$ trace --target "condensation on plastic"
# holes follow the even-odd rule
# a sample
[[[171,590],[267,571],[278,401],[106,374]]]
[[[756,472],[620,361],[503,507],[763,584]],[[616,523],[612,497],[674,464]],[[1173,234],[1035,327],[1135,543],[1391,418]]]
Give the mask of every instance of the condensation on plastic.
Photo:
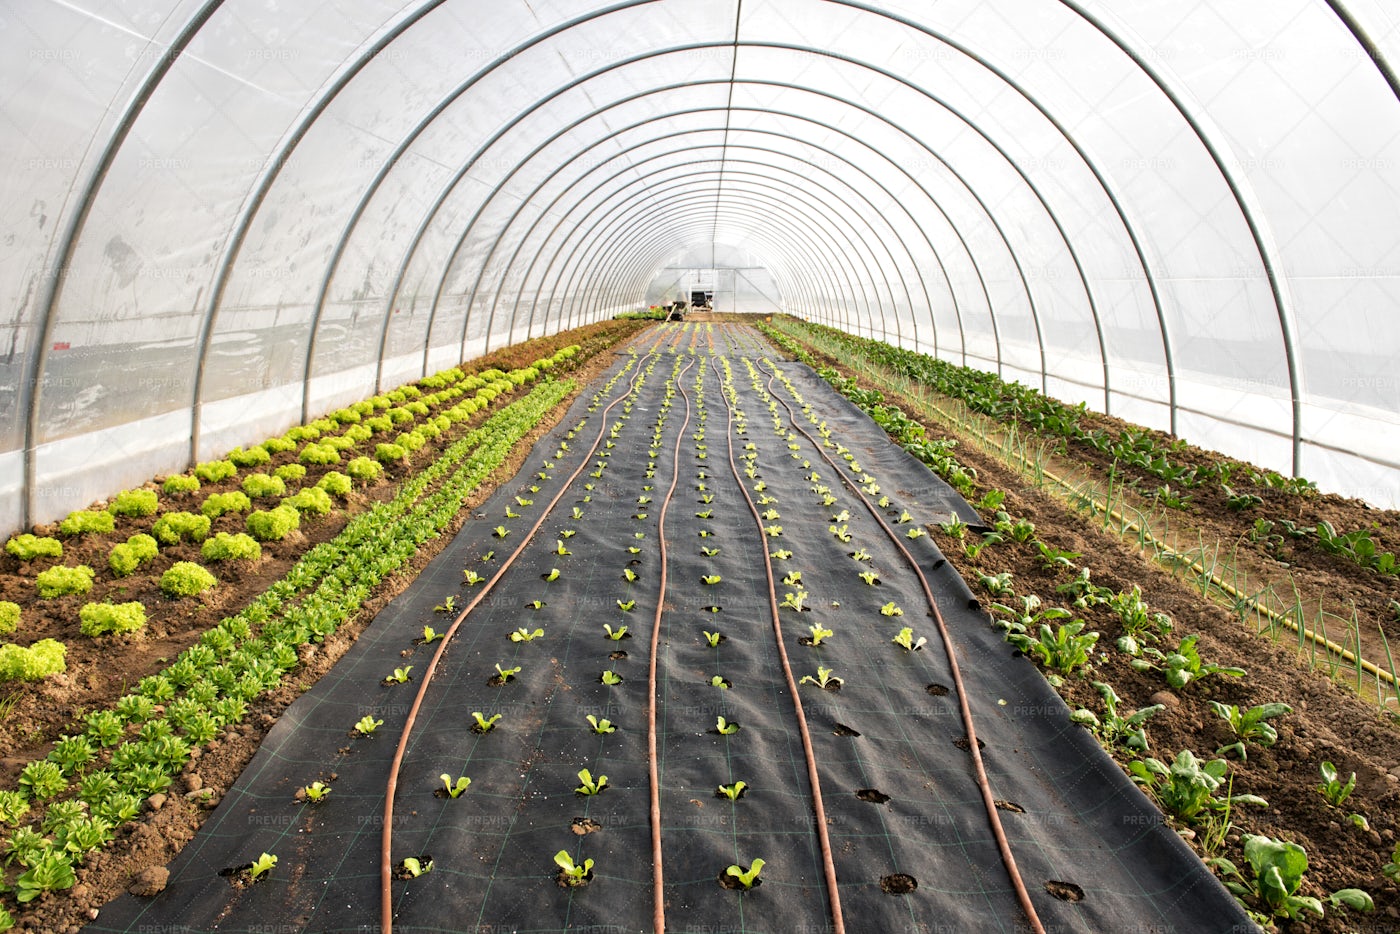
[[[1400,332],[1400,244],[1392,216],[1400,189],[1400,98],[1389,80],[1400,61],[1400,16],[1378,0],[1249,0],[1226,7],[1076,0],[947,0],[943,3],[810,0],[476,2],[371,0],[308,7],[237,0],[49,4],[24,0],[0,12],[8,170],[0,175],[0,347],[0,526],[49,520],[121,488],[281,431],[303,419],[497,347],[638,308],[675,286],[675,270],[707,255],[745,264],[720,268],[750,311],[783,311],[971,365],[1384,505],[1399,506]]]

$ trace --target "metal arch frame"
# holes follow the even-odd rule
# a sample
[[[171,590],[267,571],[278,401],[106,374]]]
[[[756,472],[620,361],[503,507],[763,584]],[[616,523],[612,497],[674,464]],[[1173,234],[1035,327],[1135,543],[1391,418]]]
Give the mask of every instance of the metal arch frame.
[[[150,99],[166,75],[196,35],[221,7],[224,0],[207,0],[180,30],[163,55],[159,56],[126,105],[85,182],[59,238],[37,304],[38,342],[18,391],[17,410],[27,409],[23,441],[24,447],[20,527],[28,527],[37,511],[35,502],[39,411],[42,398],[42,376],[45,371],[57,317],[56,311],[70,263],[97,196],[119,152]],[[202,357],[196,366],[202,368]]]
[[[1340,0],[1323,0],[1327,5],[1342,22],[1375,66],[1394,94],[1400,101],[1400,77],[1392,67],[1382,51],[1362,25]]]
[[[594,172],[613,162],[621,156],[631,154],[642,148],[664,140],[695,134],[719,132],[718,128],[705,127],[691,130],[683,130],[650,138],[622,151],[577,177],[546,205],[541,210],[540,214],[520,238],[502,274],[503,282],[515,266],[521,252],[530,241],[539,226],[540,221],[554,209],[566,195],[570,193]],[[749,134],[773,136],[804,145],[809,145],[811,149],[821,152],[850,167],[879,189],[902,210],[915,230],[922,235],[932,257],[939,269],[956,309],[957,297],[949,282],[941,260],[928,237],[906,206],[890,192],[888,188],[866,170],[843,158],[833,151],[822,146],[806,143],[796,137],[771,130],[744,128],[741,132]],[[933,313],[933,305],[927,284],[907,243],[886,219],[888,225],[913,266],[931,318]],[[516,290],[515,305],[517,314],[521,305],[524,288],[531,276],[539,255],[538,251],[522,274],[520,287]],[[600,182],[581,197],[576,205],[588,199],[601,188],[629,170],[625,168]],[[570,161],[557,167],[525,201],[533,201],[534,195],[574,161]],[[755,146],[745,143],[744,148],[783,156],[788,159],[797,160],[791,153]],[[660,119],[673,119],[679,116],[686,116],[710,111],[697,109],[678,113],[671,113]],[[824,167],[820,167],[822,172],[854,190],[854,186]],[[676,154],[675,149],[641,161]],[[535,306],[532,305],[530,316],[531,334],[533,331]],[[595,143],[577,155],[576,159],[600,143]],[[573,207],[563,213],[555,229],[563,218],[572,213]],[[718,144],[707,144],[699,148],[712,148]],[[608,137],[614,140],[623,130]],[[498,288],[495,300],[499,301],[501,292]],[[935,348],[937,345],[937,328],[934,332]],[[914,330],[917,337],[917,319],[914,320]],[[512,319],[512,333],[515,319],[513,314]],[[634,161],[631,165],[642,164]],[[863,199],[870,204],[868,198]]]
[[[796,198],[804,207],[813,207],[808,203],[807,194],[802,189],[783,180],[782,182],[757,173],[746,171],[739,172],[737,171],[730,174],[744,178],[746,186],[753,188],[770,190],[780,192],[787,189],[797,193]],[[625,241],[619,237],[617,242],[608,247],[607,251],[598,253],[593,266],[603,267],[606,253],[616,254],[623,250]],[[683,174],[674,178],[665,180],[667,183],[675,181],[684,182],[691,180],[699,180],[701,177],[719,170],[696,170],[698,171]],[[591,270],[584,274],[584,281],[604,283],[610,281],[603,275],[601,269],[595,278]],[[833,224],[833,228],[839,229],[843,239],[854,249],[856,245],[851,242],[851,237],[847,231]],[[644,181],[654,175],[659,174],[664,171],[669,171],[673,168],[682,168],[686,166],[677,166],[663,169],[637,180]],[[643,194],[660,193],[669,190],[658,186]],[[861,265],[865,270],[867,276],[873,280],[869,267],[862,258]],[[831,222],[821,211],[816,211],[816,216]],[[723,197],[722,191],[716,199],[716,205]],[[854,231],[854,226],[847,221],[846,226],[850,226]],[[762,181],[751,181],[755,178],[764,180]],[[773,182],[776,184],[767,184],[763,182]],[[862,295],[864,295],[864,289],[862,284]],[[753,195],[758,198],[762,195]],[[857,270],[857,279],[860,274]],[[735,164],[740,164],[737,159]],[[806,217],[806,212],[801,213]]]
[[[841,128],[807,116],[786,111],[761,110],[757,108],[738,108],[738,110],[786,117],[814,125],[858,143],[874,154],[898,172],[923,194],[933,208],[943,219],[961,247],[979,284],[983,299],[992,315],[991,302],[979,266],[966,240],[962,235],[958,227],[943,209],[941,205],[925,187],[921,181],[902,166],[858,137]],[[958,299],[956,290],[952,288],[952,282],[937,250],[933,245],[925,228],[908,210],[901,200],[894,198],[906,214],[929,248],[948,288],[958,328],[960,345],[958,350],[966,361],[966,340],[962,317],[961,304]],[[746,127],[743,131],[747,133],[770,134],[794,141],[832,156],[839,161],[854,166],[850,161],[831,150],[806,140],[773,131]],[[707,112],[717,108],[696,108],[689,110],[666,113],[642,122],[635,123],[621,130],[617,135],[645,125],[650,122],[672,119],[677,116],[684,116],[696,113]],[[934,325],[934,346],[937,347],[937,336],[936,319],[932,318],[933,305],[929,301],[930,323]],[[926,145],[896,125],[891,124],[897,129],[905,133],[916,146],[927,149]],[[887,189],[871,175],[863,169],[858,170],[888,194]],[[562,223],[563,218],[545,238],[544,243],[547,244]],[[584,200],[592,194],[592,191],[565,214],[565,218]],[[696,129],[694,133],[717,132],[710,128]],[[670,137],[668,136],[653,137],[649,142]],[[559,167],[556,172],[571,164],[573,160]],[[809,91],[817,96],[824,96],[823,92]],[[783,85],[793,89],[799,89],[792,85]],[[536,311],[532,305],[532,319]],[[579,153],[587,152],[592,146]],[[589,173],[585,173],[580,178],[586,177]],[[530,274],[527,270],[526,282]],[[532,269],[536,261],[532,260]],[[526,238],[530,235],[527,231]]]
[[[843,179],[823,168],[822,173],[843,186],[860,199],[871,211],[873,216],[881,220],[896,243],[903,249],[911,267],[917,272],[917,264],[899,232],[884,218],[865,194]],[[494,291],[487,327],[489,332],[495,317],[495,311],[511,270],[520,251],[537,225],[533,224],[520,239],[513,253],[499,273],[499,280]],[[876,237],[877,241],[886,254],[898,280],[912,314],[914,308],[913,297],[898,261],[884,237]],[[633,170],[652,161],[682,154],[683,150],[667,150],[632,162],[630,168]],[[495,242],[499,244],[513,224],[526,203],[532,203],[539,190],[538,186],[530,196],[522,200],[521,207],[502,229]],[[658,138],[653,138],[623,150],[608,160],[611,162],[621,156],[630,154],[642,147],[656,142]],[[812,182],[839,202],[855,212],[849,201],[837,194],[830,188],[818,182]],[[792,155],[771,149],[745,145],[736,147],[793,159]],[[514,334],[520,309],[518,303],[512,313],[508,332]],[[540,218],[567,192],[573,189],[571,185],[542,210]],[[886,275],[886,286],[892,302],[897,301],[890,278]],[[873,233],[875,225],[870,222],[869,215],[863,215],[862,219],[865,227]],[[601,184],[606,184],[626,173],[630,169],[625,167]],[[675,168],[685,165],[696,165],[698,160],[687,163],[667,163],[667,169]],[[788,174],[796,174],[790,168],[773,165],[772,167]],[[744,160],[738,164],[753,165],[770,165],[750,160]],[[727,151],[730,145],[727,141],[721,148],[720,162],[724,161],[723,153]],[[671,136],[690,135],[693,131],[678,131]],[[564,167],[562,164],[542,185],[547,183]],[[708,144],[691,151],[714,148],[713,144]],[[926,303],[930,301],[926,286],[923,289]],[[877,252],[867,247],[873,255]],[[923,285],[921,275],[918,282]]]
[[[445,200],[486,151],[533,112],[564,93],[610,71],[665,55],[709,48],[730,47],[732,43],[693,43],[664,49],[652,50],[605,66],[575,78],[521,111],[482,145],[447,184],[426,216],[405,256],[387,303],[388,308],[396,301],[403,274],[420,244],[422,236]],[[850,105],[898,129],[945,166],[980,205],[1008,251],[1029,304],[1036,330],[1038,348],[1042,363],[1042,391],[1046,384],[1044,340],[1034,294],[1031,290],[1018,256],[994,214],[961,175],[916,136],[874,111],[846,101]],[[977,124],[936,96],[889,71],[863,62],[837,57],[842,61],[876,72],[927,97],[959,118],[1005,157],[1004,152]],[[829,54],[815,48],[792,44],[777,43],[741,42],[740,47],[779,48],[811,54]],[[998,374],[1002,373],[1001,344],[994,308],[988,305],[997,352]],[[499,183],[478,208],[459,242],[463,243],[484,208],[500,191]],[[429,340],[440,294],[435,295],[428,330]],[[709,82],[689,82],[688,86],[725,82],[717,80]],[[1026,179],[1020,168],[1008,160],[1013,170]],[[653,90],[636,95],[640,97],[657,91]],[[456,249],[447,264],[455,261]],[[811,93],[821,93],[812,89],[800,88]],[[1067,243],[1067,248],[1073,253],[1073,246]],[[758,80],[745,83],[762,84]],[[1087,294],[1090,288],[1083,282]]]
[[[610,234],[606,227],[600,236],[590,237],[585,248],[574,266],[575,277],[591,281],[602,281],[591,274],[590,268],[618,251],[626,238],[634,222],[645,222],[660,209],[668,211],[676,209],[689,192],[709,190],[707,186],[677,192],[675,196],[667,197],[673,188],[657,187],[641,193],[653,199],[653,204],[643,204],[632,198],[614,205],[604,216],[617,214],[606,223],[620,232]],[[846,305],[856,310],[864,293],[857,287],[859,274],[854,263],[840,252],[834,240],[816,235],[811,240],[814,254],[823,258],[830,282],[836,286],[844,279],[845,289],[836,291]],[[773,223],[793,235],[800,229],[820,229],[814,226],[803,227],[788,219],[791,214],[809,226],[817,219],[826,219],[819,210],[811,210],[804,201],[798,211],[792,202],[785,202],[780,198],[772,198],[777,211]],[[750,183],[755,189],[766,189],[783,193],[791,186]],[[586,308],[589,300],[589,293],[585,291],[575,300]],[[574,261],[572,254],[570,261],[560,268],[559,278],[563,278]],[[756,191],[752,196],[765,203],[771,196]],[[685,184],[685,178],[700,176],[699,172],[673,180]],[[647,212],[647,218],[640,217],[640,212]],[[582,270],[590,270],[587,276]]]

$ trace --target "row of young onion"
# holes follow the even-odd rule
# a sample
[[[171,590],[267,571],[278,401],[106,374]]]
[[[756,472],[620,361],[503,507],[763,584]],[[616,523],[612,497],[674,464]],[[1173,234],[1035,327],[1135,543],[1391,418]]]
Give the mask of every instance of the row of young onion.
[[[138,817],[148,796],[166,791],[195,748],[212,741],[247,715],[251,701],[276,688],[299,661],[301,647],[323,640],[358,611],[378,583],[409,561],[423,543],[437,536],[456,517],[465,498],[505,460],[515,444],[574,389],[572,381],[548,379],[448,447],[435,462],[403,484],[395,498],[353,518],[336,538],[309,551],[280,580],[240,612],[222,621],[159,673],[148,676],[110,708],[89,713],[81,731],[61,737],[47,757],[26,764],[14,789],[0,791],[0,824],[14,828],[6,843],[6,862],[19,871],[7,889],[20,907],[49,892],[70,888],[76,881],[74,868],[90,852],[111,840],[119,826]],[[14,924],[9,911],[0,906],[0,932]],[[565,360],[578,351],[572,347],[560,352]]]

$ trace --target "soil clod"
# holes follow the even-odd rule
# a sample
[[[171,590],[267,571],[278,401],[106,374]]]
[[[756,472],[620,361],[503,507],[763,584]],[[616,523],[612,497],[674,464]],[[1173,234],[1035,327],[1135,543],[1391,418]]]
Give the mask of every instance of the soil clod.
[[[1054,897],[1061,900],[1071,902],[1080,902],[1084,897],[1084,890],[1075,883],[1053,880],[1048,880],[1044,885],[1045,890]]]
[[[903,895],[911,893],[917,889],[917,880],[911,875],[900,873],[883,876],[880,881],[881,890],[886,894],[893,895]]]

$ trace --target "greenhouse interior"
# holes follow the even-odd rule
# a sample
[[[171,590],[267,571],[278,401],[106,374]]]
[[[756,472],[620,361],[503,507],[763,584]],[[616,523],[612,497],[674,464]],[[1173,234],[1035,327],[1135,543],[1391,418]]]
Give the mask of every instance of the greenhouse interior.
[[[209,0],[17,0],[0,11],[7,170],[0,174],[6,317],[0,403],[0,931],[1219,931],[1400,932],[1400,9],[1376,0],[1150,4],[1129,0],[357,0],[326,4]]]

